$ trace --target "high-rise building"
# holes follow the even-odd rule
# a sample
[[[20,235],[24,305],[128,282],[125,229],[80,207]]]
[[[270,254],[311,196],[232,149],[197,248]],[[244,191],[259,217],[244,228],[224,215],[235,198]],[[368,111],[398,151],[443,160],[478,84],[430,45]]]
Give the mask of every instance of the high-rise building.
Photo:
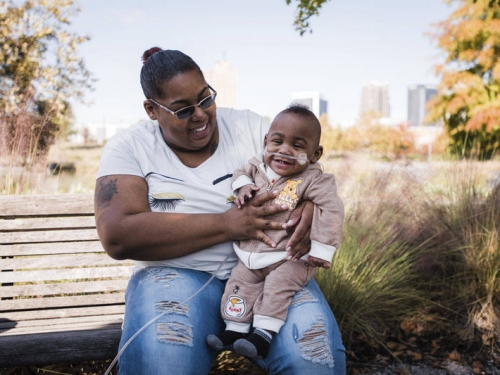
[[[374,81],[363,85],[362,92],[360,113],[374,112],[378,114],[382,117],[390,117],[390,113],[389,90],[388,83],[382,83]]]
[[[428,102],[433,96],[437,94],[437,89],[435,85],[428,85],[421,84],[417,85],[413,85],[408,87],[408,123],[412,126],[420,126],[424,124],[424,119],[428,112],[426,107]]]
[[[324,114],[328,114],[328,102],[325,100],[323,98],[319,91],[311,91],[307,92],[292,92],[291,97],[293,103],[297,103],[306,106],[315,114],[318,119]]]
[[[206,80],[217,92],[216,102],[219,107],[229,107],[233,108],[237,107],[237,69],[230,65],[228,61],[224,60],[223,61],[217,62],[212,70],[208,71],[203,71]]]

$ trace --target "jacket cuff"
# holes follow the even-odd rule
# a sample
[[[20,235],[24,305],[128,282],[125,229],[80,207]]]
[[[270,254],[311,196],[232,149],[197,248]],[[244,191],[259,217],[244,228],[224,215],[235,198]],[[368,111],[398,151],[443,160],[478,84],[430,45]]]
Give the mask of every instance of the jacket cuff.
[[[239,189],[243,186],[250,184],[254,184],[254,182],[248,176],[244,175],[243,175],[239,177],[232,183],[232,188],[234,193],[236,193],[238,189]]]
[[[337,249],[333,246],[323,244],[317,241],[312,240],[311,243],[311,249],[309,253],[310,256],[312,256],[331,262],[334,254]]]

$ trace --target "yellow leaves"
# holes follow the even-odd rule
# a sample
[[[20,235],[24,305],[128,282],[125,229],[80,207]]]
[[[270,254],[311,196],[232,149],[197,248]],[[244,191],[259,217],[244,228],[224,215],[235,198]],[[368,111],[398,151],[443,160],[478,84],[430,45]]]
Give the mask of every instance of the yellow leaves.
[[[500,82],[500,63],[496,63],[492,70],[492,76],[495,82]]]
[[[485,25],[485,21],[477,19],[470,20],[472,19],[465,19],[458,23],[456,27],[456,32],[455,34],[457,39],[462,41],[467,40],[471,40],[475,39],[478,35],[482,33]]]

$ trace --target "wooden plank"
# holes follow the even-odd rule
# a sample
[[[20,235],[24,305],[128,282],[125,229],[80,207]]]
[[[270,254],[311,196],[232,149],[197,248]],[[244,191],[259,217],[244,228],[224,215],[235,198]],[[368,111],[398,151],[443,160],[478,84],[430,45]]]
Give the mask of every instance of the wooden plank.
[[[74,317],[52,318],[46,319],[19,321],[0,321],[0,338],[11,335],[20,334],[27,334],[41,332],[60,332],[87,329],[105,328],[110,324],[123,323],[123,311],[119,310],[118,313],[112,313],[105,315],[93,315]]]
[[[0,196],[0,218],[5,217],[11,217],[57,215],[93,214],[93,194],[60,194],[58,195],[22,195]]]
[[[0,232],[11,231],[41,230],[68,228],[95,228],[95,220],[94,216],[78,216],[76,217],[51,217],[29,218],[25,218],[9,220],[0,220]]]
[[[105,265],[115,266],[120,264],[120,262],[110,257],[105,253],[85,253],[87,254],[71,255],[63,254],[39,256],[40,257],[17,257],[0,259],[0,270],[14,270],[21,269],[25,270],[34,269],[46,269],[65,268],[70,267],[74,268],[79,267],[106,266]],[[56,277],[51,280],[59,280],[62,278]]]
[[[100,242],[95,240],[90,241],[72,242],[50,243],[44,243],[5,245],[0,245],[0,257],[11,256],[43,255],[46,254],[63,254],[68,253],[72,254],[94,252],[105,252]]]
[[[96,306],[110,304],[119,304],[124,302],[124,292],[112,292],[114,293],[98,294],[94,294],[90,297],[87,295],[40,298],[28,298],[5,300],[0,301],[0,316],[4,310],[5,311],[38,309],[42,308],[46,309],[53,308],[61,308],[77,306],[82,306],[91,304]]]
[[[21,271],[17,272],[0,272],[0,283],[38,282],[44,281],[65,280],[90,279],[103,278],[129,277],[132,274],[130,265],[128,266],[96,267],[87,268],[59,269],[55,272],[51,270]]]
[[[55,363],[69,363],[88,360],[111,359],[116,355],[121,334],[121,329],[119,324],[109,324],[106,328],[101,327],[94,329],[75,332],[47,333],[40,334],[22,335],[2,337],[0,340],[0,366],[41,365]]]
[[[53,325],[58,326],[57,330],[63,330],[64,321],[60,319],[67,318],[74,318],[77,325],[82,323],[82,317],[100,315],[119,315],[124,313],[125,309],[124,303],[120,305],[105,305],[85,307],[58,309],[37,310],[10,312],[4,312],[0,313],[0,320],[8,320],[15,323],[16,331],[23,327],[22,321],[28,321],[27,327],[33,326],[36,320],[44,320],[45,323],[40,323],[37,329],[39,332],[50,331],[54,331]]]
[[[57,295],[92,293],[119,291],[125,290],[128,280],[123,280],[119,279],[117,280],[93,281],[89,282],[67,283],[46,284],[30,285],[26,285],[4,286],[0,287],[0,298],[23,297]],[[93,298],[90,295],[89,298]]]
[[[78,241],[99,240],[96,229],[74,229],[70,230],[55,230],[39,231],[17,232],[0,232],[0,244],[32,243],[55,242],[73,242]]]

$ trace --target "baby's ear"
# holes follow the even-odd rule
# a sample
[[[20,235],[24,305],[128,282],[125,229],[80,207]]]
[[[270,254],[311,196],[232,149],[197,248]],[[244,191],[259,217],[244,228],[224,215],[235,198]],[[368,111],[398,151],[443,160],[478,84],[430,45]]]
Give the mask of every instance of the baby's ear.
[[[311,159],[311,164],[313,164],[317,162],[321,157],[323,153],[323,146],[319,145],[317,149],[315,151],[312,158]]]
[[[265,148],[267,145],[267,140],[268,134],[266,134],[264,138],[263,147]]]

